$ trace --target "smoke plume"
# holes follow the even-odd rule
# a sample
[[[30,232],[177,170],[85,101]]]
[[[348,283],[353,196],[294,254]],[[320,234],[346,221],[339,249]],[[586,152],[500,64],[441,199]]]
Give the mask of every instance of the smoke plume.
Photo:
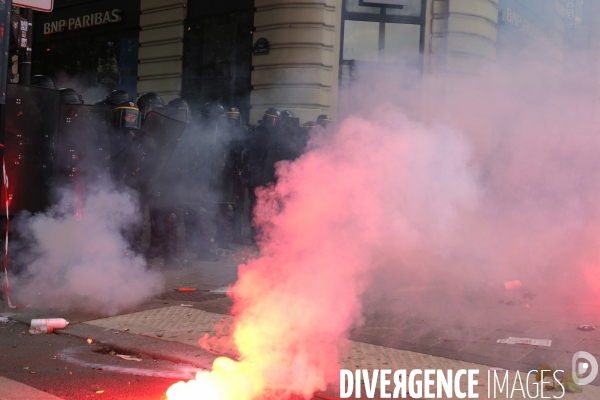
[[[107,182],[100,187],[90,188],[82,202],[80,215],[74,212],[76,202],[80,201],[73,190],[64,188],[59,191],[60,200],[45,213],[19,216],[18,227],[22,243],[28,243],[27,253],[13,252],[17,256],[23,257],[20,262],[26,262],[26,271],[15,279],[15,286],[19,300],[37,306],[77,310],[107,315],[114,315],[121,311],[134,307],[158,292],[162,287],[162,277],[157,271],[147,270],[145,259],[131,251],[123,234],[139,221],[137,199],[132,191],[108,186]]]
[[[335,129],[314,135],[307,152],[296,161],[277,164],[277,184],[259,190],[254,223],[260,230],[261,257],[239,267],[239,279],[233,289],[235,319],[233,337],[240,363],[216,364],[213,383],[220,399],[250,399],[254,393],[270,389],[299,394],[307,398],[339,377],[339,357],[352,327],[361,325],[370,313],[381,312],[389,318],[395,310],[407,310],[436,324],[449,326],[491,317],[483,307],[498,303],[503,280],[518,279],[542,296],[547,310],[564,308],[575,295],[582,301],[598,300],[600,285],[597,270],[600,221],[600,165],[597,152],[600,147],[596,85],[585,86],[566,72],[575,70],[587,77],[596,76],[590,67],[548,57],[555,50],[542,46],[527,53],[503,54],[495,64],[471,70],[472,75],[433,74],[411,82],[412,73],[394,67],[360,75],[352,90],[339,96],[347,101],[346,115]],[[221,382],[227,370],[235,380],[243,372],[254,387],[243,396],[228,393]],[[404,297],[405,289],[430,288],[414,298]],[[173,400],[186,391],[182,383],[168,393]],[[510,311],[518,319],[522,311],[515,308]],[[201,396],[198,386],[189,395]],[[208,372],[201,379],[210,381]]]

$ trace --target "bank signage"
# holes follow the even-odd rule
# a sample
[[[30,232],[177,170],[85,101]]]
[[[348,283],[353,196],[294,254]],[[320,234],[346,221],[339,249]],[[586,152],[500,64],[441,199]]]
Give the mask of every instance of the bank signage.
[[[102,25],[118,23],[122,21],[121,10],[119,9],[114,9],[109,11],[95,12],[90,14],[73,16],[67,19],[62,19],[44,23],[43,28],[44,35],[48,35],[67,31],[74,30]]]
[[[11,5],[15,6],[34,9],[35,10],[45,12],[51,12],[53,9],[53,0],[14,0]]]
[[[101,35],[108,35],[119,32],[125,32],[132,37],[137,37],[140,26],[140,0],[103,0],[56,8],[50,13],[34,13],[35,22],[33,26],[33,43],[41,43],[58,40],[69,40],[73,38]]]
[[[502,21],[510,24],[521,30],[526,34],[537,39],[543,38],[547,38],[547,33],[541,28],[535,24],[530,21],[525,17],[518,12],[508,7],[503,10],[502,17]]]

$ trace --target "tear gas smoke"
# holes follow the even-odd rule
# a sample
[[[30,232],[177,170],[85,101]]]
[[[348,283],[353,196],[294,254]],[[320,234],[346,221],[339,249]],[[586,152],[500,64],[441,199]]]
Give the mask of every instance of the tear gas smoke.
[[[440,126],[428,128],[391,109],[372,121],[359,118],[347,118],[332,137],[323,135],[313,141],[312,150],[293,163],[283,162],[278,165],[278,184],[258,191],[259,202],[254,221],[261,229],[261,258],[239,267],[239,279],[234,288],[235,315],[233,340],[241,361],[231,367],[236,374],[244,373],[254,387],[245,397],[214,397],[224,399],[248,399],[266,389],[299,394],[307,398],[317,390],[322,389],[337,376],[338,357],[349,327],[360,318],[360,295],[369,284],[369,271],[389,263],[417,271],[405,261],[427,241],[440,245],[449,240],[454,222],[464,207],[471,206],[478,193],[466,161],[469,156],[469,145],[458,133]],[[185,388],[183,383],[168,396],[177,400],[176,392]],[[412,171],[420,171],[419,177],[413,176]],[[198,387],[194,381],[189,388]]]
[[[82,96],[85,104],[94,104],[98,101],[104,99],[109,94],[110,90],[104,86],[96,86],[96,75],[88,76],[72,77],[64,72],[58,72],[54,78],[56,87],[59,88],[69,88],[73,89]],[[89,83],[84,81],[91,80]]]
[[[58,191],[60,201],[46,212],[33,215],[21,215],[18,219],[20,243],[28,243],[27,252],[23,254],[25,249],[11,252],[17,257],[22,257],[18,262],[26,264],[26,271],[15,279],[18,297],[23,302],[48,307],[72,309],[106,315],[114,315],[123,310],[134,307],[155,294],[162,288],[162,278],[159,272],[147,270],[145,259],[141,256],[133,253],[122,233],[138,222],[139,215],[136,197],[132,191],[111,187],[106,183],[100,187],[90,188],[82,202],[80,217],[73,212],[76,196],[73,190],[63,188]]]
[[[212,374],[205,372],[195,381],[174,385],[168,394],[170,399],[198,398],[247,399],[267,389],[282,390],[309,398],[314,391],[324,389],[339,373],[338,358],[350,328],[361,324],[368,313],[381,312],[391,318],[396,307],[449,326],[490,317],[484,306],[496,302],[502,281],[519,278],[530,288],[546,292],[547,310],[564,305],[569,297],[579,296],[583,301],[597,299],[600,281],[595,270],[599,257],[597,232],[600,228],[600,171],[597,153],[600,146],[596,86],[570,85],[569,62],[552,59],[544,46],[542,51],[528,48],[527,56],[503,54],[494,65],[475,71],[473,76],[442,74],[411,81],[412,74],[393,68],[363,75],[341,99],[355,98],[361,101],[347,102],[349,114],[332,133],[312,138],[308,152],[293,163],[282,162],[277,165],[278,183],[259,190],[254,222],[260,228],[262,257],[239,267],[239,279],[234,288],[234,312],[233,339],[240,362],[218,361]],[[411,299],[403,290],[421,285],[432,288],[423,295]],[[240,380],[253,384],[243,395],[226,392]],[[597,76],[585,64],[577,66],[587,76]],[[204,398],[208,385],[218,393]],[[403,325],[390,319],[389,323],[399,330]],[[222,377],[229,370],[232,379]]]

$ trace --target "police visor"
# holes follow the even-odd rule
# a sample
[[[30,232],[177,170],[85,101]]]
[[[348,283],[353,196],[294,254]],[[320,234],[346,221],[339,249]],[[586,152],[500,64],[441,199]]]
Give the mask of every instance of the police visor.
[[[115,128],[120,128],[141,129],[141,116],[140,112],[137,108],[133,107],[117,107],[115,114]]]

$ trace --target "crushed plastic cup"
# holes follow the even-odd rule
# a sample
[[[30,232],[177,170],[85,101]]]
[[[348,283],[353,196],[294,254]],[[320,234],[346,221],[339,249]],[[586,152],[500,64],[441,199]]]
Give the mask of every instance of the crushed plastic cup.
[[[37,326],[41,326],[45,325],[53,328],[54,329],[62,329],[66,327],[69,323],[68,321],[62,318],[51,318],[49,319],[32,319],[31,321],[31,325],[32,327]]]
[[[504,282],[504,286],[505,290],[516,290],[521,288],[521,283],[519,280],[515,280],[513,281],[508,281]]]
[[[54,329],[50,326],[44,325],[35,325],[37,326],[33,326],[29,329],[29,333],[33,335],[40,334],[47,334],[52,333]]]

